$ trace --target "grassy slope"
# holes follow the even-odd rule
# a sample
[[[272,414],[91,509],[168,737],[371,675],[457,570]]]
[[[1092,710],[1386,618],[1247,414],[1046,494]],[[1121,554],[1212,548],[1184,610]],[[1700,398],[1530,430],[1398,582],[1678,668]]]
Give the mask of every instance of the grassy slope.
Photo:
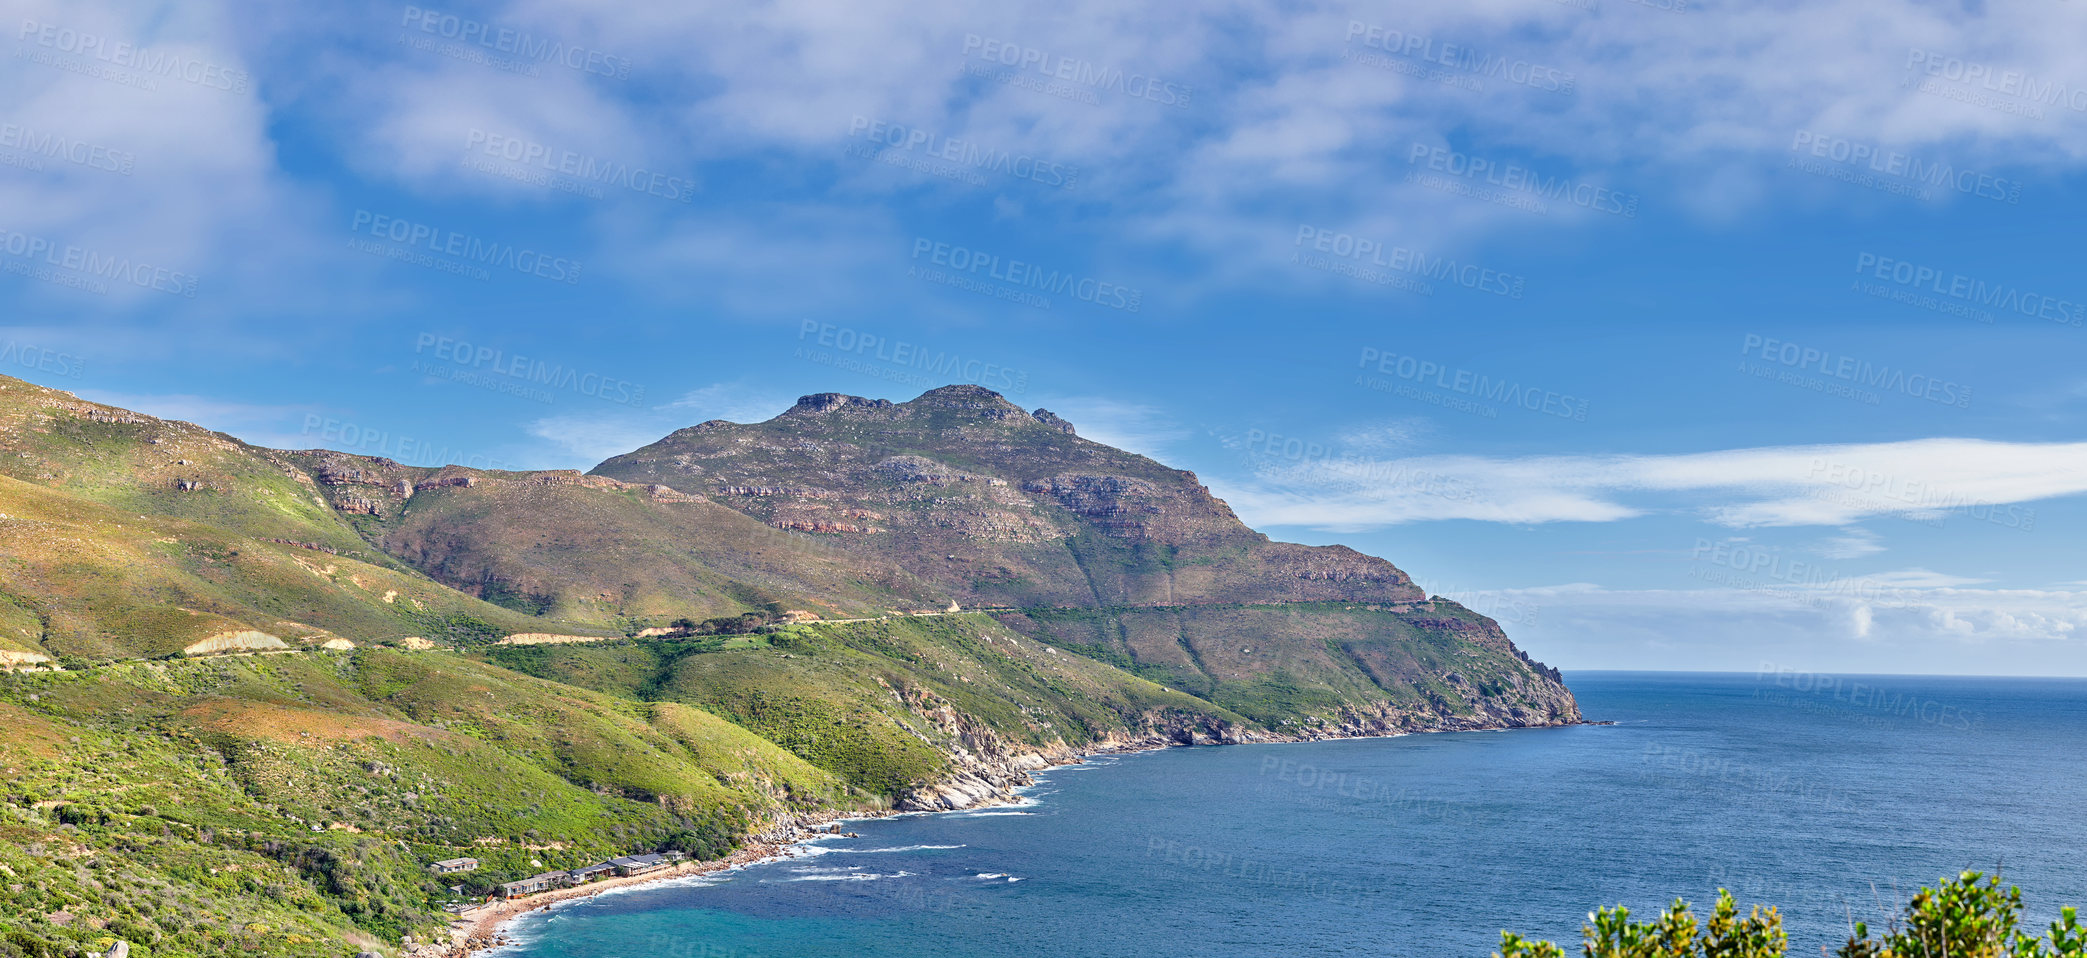
[[[522,611],[606,628],[664,624],[676,617],[713,618],[763,608],[806,609],[834,617],[921,603],[921,584],[892,567],[833,549],[830,543],[805,534],[779,530],[706,500],[655,496],[638,487],[561,472],[525,473],[407,467],[368,457],[306,452],[285,455],[322,478],[321,491],[332,500],[360,499],[378,504],[378,516],[349,516],[349,523],[387,552],[453,587]],[[399,479],[420,485],[409,501],[395,492]],[[469,477],[470,486],[443,486],[436,483]]]
[[[86,659],[165,656],[209,635],[252,628],[298,646],[341,636],[362,644],[409,638],[471,642],[520,631],[562,631],[565,624],[545,622],[447,589],[371,546],[321,496],[315,481],[285,457],[194,426],[77,400],[64,393],[0,376],[0,515],[0,632],[0,649]]]
[[[309,478],[275,454],[188,423],[157,418],[72,398],[67,394],[0,375],[0,474],[107,505],[117,512],[184,519],[207,524],[234,535],[285,538],[322,545],[380,563],[385,561],[323,502]],[[176,484],[185,482],[195,487],[184,491]]]
[[[0,567],[0,621],[9,645],[58,657],[101,659],[173,655],[198,639],[231,630],[255,629],[295,645],[312,645],[340,636],[365,645],[415,636],[436,640],[469,641],[543,628],[542,622],[456,593],[411,572],[240,535],[194,521],[124,512],[70,493],[0,477]]]
[[[958,733],[925,714],[947,704],[1012,746],[1083,745],[1116,734],[1144,733],[1161,715],[1187,716],[1206,724],[1254,724],[1237,715],[1086,658],[1049,650],[979,614],[791,627],[762,644],[716,639],[687,641],[492,648],[482,653],[501,665],[638,699],[692,703],[723,716],[870,791],[891,797],[948,771],[946,753]]]
[[[1083,610],[1061,609],[998,614],[997,618],[1009,627],[1200,696],[1274,728],[1308,718],[1333,719],[1343,706],[1380,704],[1400,710],[1469,717],[1479,699],[1533,705],[1519,689],[1544,685],[1545,675],[1518,654],[1491,620],[1448,600],[1436,599],[1411,610],[1344,603]]]
[[[860,801],[839,779],[728,723],[688,706],[643,704],[544,681],[442,653],[365,652],[123,663],[85,671],[0,677],[0,779],[6,791],[0,826],[9,839],[0,858],[14,873],[0,905],[0,935],[25,954],[61,954],[113,932],[152,954],[214,955],[251,949],[266,954],[341,955],[349,941],[397,943],[398,935],[431,930],[430,899],[456,881],[479,887],[540,870],[669,843],[716,855],[749,826],[790,810]],[[466,854],[486,862],[481,872],[432,882],[424,862]]]

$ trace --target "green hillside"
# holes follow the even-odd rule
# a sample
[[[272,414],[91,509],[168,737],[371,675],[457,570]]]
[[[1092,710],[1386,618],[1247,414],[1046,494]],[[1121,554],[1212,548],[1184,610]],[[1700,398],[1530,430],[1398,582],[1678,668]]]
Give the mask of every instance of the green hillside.
[[[476,641],[543,627],[538,620],[456,593],[410,571],[343,555],[232,533],[197,521],[123,511],[66,491],[0,477],[0,633],[0,646],[69,661],[178,655],[201,642],[253,633],[299,649],[342,638],[362,646],[416,638],[439,642]]]
[[[1037,609],[994,614],[1011,628],[1202,697],[1272,728],[1310,722],[1382,726],[1381,730],[1548,725],[1578,717],[1577,710],[1555,671],[1532,662],[1516,650],[1494,622],[1449,600],[1437,598],[1411,607],[1340,603],[1092,609]]]
[[[757,644],[716,639],[583,645],[503,647],[485,650],[486,659],[510,668],[643,700],[685,702],[721,715],[865,789],[899,801],[913,789],[959,770],[948,757],[962,747],[989,764],[1023,752],[1058,751],[1103,741],[1191,731],[1208,740],[1256,727],[1252,721],[1190,696],[1019,636],[983,615],[964,614],[858,623],[794,625]]]
[[[707,858],[833,813],[961,807],[1008,798],[1031,770],[1089,749],[1571,723],[1580,715],[1556,673],[1524,657],[1490,619],[1423,595],[1390,563],[1349,550],[1273,543],[1243,525],[1188,474],[1073,436],[1063,422],[971,388],[940,389],[906,405],[812,396],[769,424],[706,423],[602,467],[615,475],[426,468],[326,451],[281,452],[0,376],[0,831],[0,958],[81,958],[123,940],[135,956],[398,954],[402,941],[440,934],[451,883],[480,894],[497,882],[630,852],[674,848]],[[484,866],[437,882],[426,863],[469,854]]]
[[[0,909],[0,935],[23,955],[64,955],[113,935],[133,944],[133,953],[202,956],[235,952],[335,956],[442,927],[431,905],[456,881],[478,889],[550,867],[574,866],[640,848],[679,847],[708,858],[724,854],[749,829],[800,811],[876,802],[778,747],[692,707],[646,705],[525,676],[445,653],[372,651],[120,663],[82,671],[19,673],[0,678],[0,777],[5,783],[0,860],[12,873]],[[425,863],[465,854],[483,861],[480,871],[433,881]]]

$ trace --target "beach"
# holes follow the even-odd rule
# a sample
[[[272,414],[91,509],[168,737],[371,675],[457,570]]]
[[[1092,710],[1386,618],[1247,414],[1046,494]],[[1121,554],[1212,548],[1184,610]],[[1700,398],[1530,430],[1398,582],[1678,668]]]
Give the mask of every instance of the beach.
[[[450,926],[448,941],[417,945],[402,952],[408,958],[462,958],[509,943],[504,927],[515,918],[567,902],[591,898],[610,891],[667,881],[690,879],[773,860],[792,857],[800,843],[827,833],[803,826],[801,833],[783,841],[755,841],[722,859],[698,862],[684,862],[640,875],[609,878],[577,886],[508,899],[495,899],[484,905],[459,914]],[[891,812],[856,811],[815,820],[815,827],[842,821],[883,817]]]

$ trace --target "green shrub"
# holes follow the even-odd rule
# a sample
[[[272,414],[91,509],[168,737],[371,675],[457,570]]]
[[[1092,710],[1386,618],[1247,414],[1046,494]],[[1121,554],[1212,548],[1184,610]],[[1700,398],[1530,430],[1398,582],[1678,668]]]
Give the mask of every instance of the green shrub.
[[[2052,922],[2045,938],[2038,939],[2019,929],[2022,896],[2018,887],[2001,887],[1999,877],[1968,871],[1934,889],[1922,888],[1907,906],[1903,917],[1882,939],[1870,939],[1867,924],[1857,923],[1854,936],[1835,954],[1840,958],[1922,958],[1929,955],[1946,955],[1955,958],[2076,958],[2087,955],[2087,931],[2079,928],[2075,907],[2063,907],[2060,920]]]
[[[1857,923],[1852,937],[1834,955],[1841,958],[2087,958],[2087,930],[2078,926],[2076,908],[2066,906],[2042,939],[2020,931],[2021,893],[2017,887],[2001,888],[1999,877],[1964,871],[1956,880],[1943,879],[1938,889],[1921,889],[1883,939],[1871,939],[1866,924]],[[1583,928],[1583,958],[1781,958],[1787,952],[1787,937],[1776,909],[1756,906],[1742,919],[1730,894],[1722,889],[1710,920],[1699,928],[1688,903],[1677,899],[1657,920],[1632,923],[1627,907],[1596,910]],[[1494,958],[1564,958],[1564,948],[1503,931],[1501,948]]]

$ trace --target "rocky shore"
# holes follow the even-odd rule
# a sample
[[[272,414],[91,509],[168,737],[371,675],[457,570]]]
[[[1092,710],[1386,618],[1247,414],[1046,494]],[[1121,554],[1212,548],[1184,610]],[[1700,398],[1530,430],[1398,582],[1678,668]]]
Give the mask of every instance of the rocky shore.
[[[1391,736],[1427,732],[1559,727],[1587,723],[1561,684],[1559,700],[1542,702],[1543,713],[1525,706],[1502,706],[1490,699],[1472,716],[1450,716],[1405,710],[1387,704],[1373,710],[1343,709],[1337,721],[1274,732],[1246,728],[1196,715],[1163,713],[1147,716],[1144,733],[1131,735],[1115,733],[1076,749],[1059,740],[1043,747],[1010,746],[989,728],[947,707],[916,708],[959,742],[951,754],[954,771],[943,780],[911,790],[895,803],[898,811],[949,811],[1020,800],[1014,789],[1033,784],[1030,773],[1047,767],[1080,762],[1085,756],[1186,746],[1300,742]]]

